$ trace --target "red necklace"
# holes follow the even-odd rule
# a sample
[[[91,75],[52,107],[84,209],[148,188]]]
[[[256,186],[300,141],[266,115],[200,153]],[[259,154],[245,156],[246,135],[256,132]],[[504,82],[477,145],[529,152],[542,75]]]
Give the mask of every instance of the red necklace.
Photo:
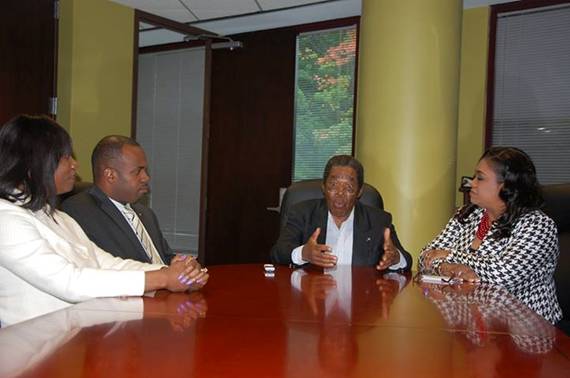
[[[476,237],[480,240],[482,241],[484,239],[491,227],[491,223],[489,220],[489,216],[487,211],[485,211],[477,229],[476,233]]]

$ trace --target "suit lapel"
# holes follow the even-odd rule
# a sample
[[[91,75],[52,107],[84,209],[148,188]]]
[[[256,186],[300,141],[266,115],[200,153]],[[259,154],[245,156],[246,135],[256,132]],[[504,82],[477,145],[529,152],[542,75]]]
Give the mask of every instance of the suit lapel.
[[[87,191],[95,198],[97,203],[100,208],[130,241],[137,252],[141,261],[150,262],[148,257],[135,233],[133,232],[132,228],[121,212],[99,188],[94,185]]]
[[[371,233],[372,228],[369,219],[361,205],[358,201],[355,205],[353,235],[353,244],[352,265],[370,265],[371,256],[373,255],[373,236]]]
[[[321,199],[315,212],[315,216],[313,218],[313,222],[309,231],[309,238],[317,227],[322,228],[317,241],[320,244],[325,244],[326,242],[327,229],[328,215],[328,208],[324,199]]]

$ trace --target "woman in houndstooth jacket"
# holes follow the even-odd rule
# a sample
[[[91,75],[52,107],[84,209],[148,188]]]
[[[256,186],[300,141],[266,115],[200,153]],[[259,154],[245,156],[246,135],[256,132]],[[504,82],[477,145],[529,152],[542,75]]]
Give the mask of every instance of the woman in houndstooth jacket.
[[[477,166],[470,193],[471,203],[459,209],[439,235],[420,252],[419,271],[457,277],[469,282],[485,282],[503,287],[516,296],[529,307],[553,324],[562,318],[562,313],[557,300],[553,275],[556,267],[559,251],[556,224],[540,210],[542,199],[534,165],[528,155],[519,149],[508,147],[493,147],[484,153]]]

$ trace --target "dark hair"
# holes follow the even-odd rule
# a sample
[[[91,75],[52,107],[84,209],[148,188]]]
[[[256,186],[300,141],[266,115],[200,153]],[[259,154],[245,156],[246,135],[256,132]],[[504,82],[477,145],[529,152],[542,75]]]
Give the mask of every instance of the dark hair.
[[[350,167],[354,169],[357,175],[357,179],[359,188],[358,189],[362,188],[364,183],[364,170],[362,164],[358,160],[353,157],[349,155],[337,155],[330,158],[327,163],[324,170],[323,179],[323,184],[327,180],[333,167],[339,166],[342,167]]]
[[[54,174],[62,157],[72,155],[72,146],[71,139],[66,130],[51,119],[45,116],[18,115],[0,128],[0,197],[12,202],[23,201],[22,207],[35,211],[45,208],[48,203],[52,208],[44,210],[50,213],[54,211],[57,201],[57,193],[54,178]]]
[[[536,175],[536,169],[530,157],[523,151],[517,148],[511,147],[491,147],[482,156],[479,161],[486,159],[490,164],[497,177],[498,182],[503,184],[502,188],[499,193],[499,197],[506,204],[506,211],[497,221],[497,228],[495,232],[492,236],[495,240],[510,236],[513,227],[518,218],[526,213],[540,208],[543,204],[543,200],[540,187]],[[477,206],[472,204],[461,209],[457,216],[461,222],[465,222],[466,218],[470,215]]]
[[[122,155],[122,149],[124,145],[140,146],[136,141],[129,137],[118,135],[109,135],[99,141],[93,151],[91,156],[92,168],[94,181],[97,182],[107,163],[112,160],[119,159]]]

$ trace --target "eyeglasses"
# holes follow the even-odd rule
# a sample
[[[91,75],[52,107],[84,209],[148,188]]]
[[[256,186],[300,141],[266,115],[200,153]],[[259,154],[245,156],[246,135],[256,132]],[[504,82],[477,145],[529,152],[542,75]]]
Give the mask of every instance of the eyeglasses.
[[[351,185],[345,185],[334,182],[330,182],[332,183],[327,183],[325,186],[325,190],[330,193],[333,194],[343,194],[354,195],[357,193],[357,189],[356,189]]]

